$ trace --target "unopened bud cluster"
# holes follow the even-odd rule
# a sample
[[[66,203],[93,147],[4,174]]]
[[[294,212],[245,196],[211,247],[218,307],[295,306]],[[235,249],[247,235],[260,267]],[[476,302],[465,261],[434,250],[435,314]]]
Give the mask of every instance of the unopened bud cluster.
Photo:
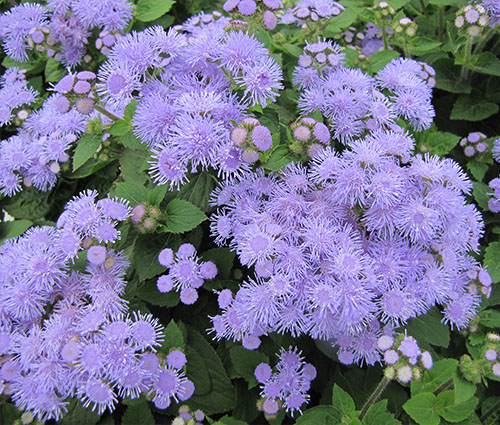
[[[275,29],[278,23],[278,19],[274,11],[284,8],[281,0],[263,0],[259,1],[251,0],[228,0],[223,4],[223,8],[227,13],[232,12],[241,15],[246,19],[252,17],[257,22],[262,22],[267,29],[271,30]]]
[[[242,160],[247,163],[254,163],[259,160],[259,152],[265,152],[272,148],[272,136],[270,130],[265,126],[261,125],[259,121],[255,118],[250,117],[242,120],[240,124],[232,129],[230,137],[233,145],[243,149]]]
[[[156,206],[152,205],[148,205],[144,203],[140,203],[133,208],[131,215],[131,220],[135,225],[137,229],[140,233],[150,233],[154,231],[157,227],[159,223],[159,219],[163,217],[161,210]]]
[[[94,106],[95,106],[92,93],[93,85],[96,78],[96,74],[90,71],[81,71],[75,74],[69,74],[62,78],[54,87],[54,89],[59,95],[56,102],[57,111],[62,114],[68,112],[74,104],[77,111],[84,115],[88,115],[94,111]]]
[[[290,150],[296,154],[302,156],[306,159],[312,158],[324,147],[330,144],[331,137],[329,129],[324,123],[320,122],[313,118],[309,117],[304,117],[299,120],[291,124],[292,141],[290,145]]]
[[[500,335],[491,332],[487,334],[487,343],[484,349],[484,357],[489,363],[491,367],[491,372],[495,377],[500,377]]]
[[[202,425],[203,420],[205,419],[205,415],[203,411],[199,409],[194,411],[190,409],[190,407],[186,405],[183,405],[179,407],[178,417],[177,415],[172,422],[172,425]]]
[[[461,33],[470,37],[475,37],[482,33],[484,29],[488,24],[488,17],[486,9],[482,5],[478,4],[475,5],[469,4],[463,7],[458,11],[454,22],[456,27],[460,30]]]
[[[379,338],[377,344],[378,348],[383,352],[383,360],[387,366],[384,373],[387,379],[395,379],[402,384],[407,384],[411,381],[420,379],[424,369],[431,369],[433,365],[432,355],[426,351],[421,351],[416,340],[413,337],[402,334],[394,338],[388,335],[384,335]]]
[[[488,146],[485,140],[487,136],[481,132],[471,132],[465,137],[460,140],[460,146],[464,148],[464,155],[470,158],[475,156],[476,154],[480,154],[486,152],[488,148]]]

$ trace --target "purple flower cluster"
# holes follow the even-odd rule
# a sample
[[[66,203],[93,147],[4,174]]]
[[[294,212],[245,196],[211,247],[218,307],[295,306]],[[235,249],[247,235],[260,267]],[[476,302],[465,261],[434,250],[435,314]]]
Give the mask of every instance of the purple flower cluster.
[[[495,161],[500,163],[500,138],[497,138],[493,143],[492,152],[492,156]]]
[[[243,149],[242,160],[247,163],[255,163],[259,158],[259,152],[265,152],[272,148],[272,136],[270,130],[266,127],[260,124],[258,120],[254,118],[246,118],[241,121],[239,125],[234,127],[231,131],[230,138],[234,145]]]
[[[487,343],[484,348],[484,359],[491,363],[491,372],[495,377],[500,377],[500,336],[491,332],[487,334]]]
[[[330,145],[331,139],[330,131],[325,124],[310,117],[304,117],[290,125],[292,133],[292,141],[289,146],[291,151],[299,155],[303,158],[309,159],[312,158],[321,151],[323,147]]]
[[[468,158],[473,157],[477,153],[481,154],[488,150],[488,144],[483,142],[487,137],[486,135],[480,132],[471,132],[467,137],[460,140],[460,146],[464,148],[464,153]]]
[[[335,137],[344,143],[348,143],[365,134],[366,130],[389,129],[396,129],[395,122],[399,117],[408,120],[411,126],[418,130],[430,127],[435,112],[431,103],[432,90],[422,77],[422,66],[416,61],[409,59],[396,59],[391,62],[373,78],[365,74],[359,69],[353,69],[340,66],[332,69],[315,83],[302,91],[298,105],[305,114],[320,110],[328,120]],[[387,96],[381,91],[386,88],[391,94]]]
[[[201,287],[206,279],[213,279],[217,274],[217,268],[214,263],[209,261],[200,263],[200,260],[193,245],[186,243],[180,246],[175,255],[170,248],[166,248],[161,251],[158,256],[158,260],[161,265],[169,268],[169,272],[159,277],[157,283],[158,290],[163,293],[168,292],[174,289],[180,292],[180,298],[181,302],[187,305],[193,304],[198,298],[198,294],[197,290]]]
[[[485,28],[488,24],[488,10],[481,4],[468,4],[457,11],[454,23],[457,28],[466,36],[472,38],[478,36]]]
[[[341,4],[332,0],[300,0],[295,7],[285,10],[284,14],[280,17],[280,23],[289,24],[294,24],[303,27],[307,27],[307,22],[317,22],[319,21],[325,23],[330,18],[338,15],[346,8]]]
[[[292,415],[297,411],[301,414],[301,406],[309,400],[308,392],[311,381],[315,379],[317,373],[315,367],[311,364],[305,362],[299,350],[295,347],[289,347],[288,351],[282,347],[278,356],[279,360],[274,373],[268,363],[262,363],[257,366],[254,373],[256,378],[262,385],[262,389],[261,394],[264,399],[262,406],[262,410],[268,415],[274,415],[278,413],[280,407],[284,407],[287,412],[290,411]]]
[[[482,219],[474,206],[466,203],[465,195],[470,193],[471,184],[460,166],[452,160],[428,155],[410,156],[414,141],[404,132],[378,131],[352,143],[341,155],[327,147],[317,154],[308,168],[292,163],[278,174],[264,175],[263,171],[250,172],[223,184],[212,193],[211,204],[220,208],[211,218],[211,232],[217,244],[229,244],[243,265],[255,268],[256,278],[247,280],[218,316],[212,318],[215,337],[239,340],[254,333],[289,332],[294,336],[307,334],[316,339],[328,340],[354,355],[354,361],[372,363],[378,360],[376,345],[382,323],[397,327],[422,314],[435,305],[444,305],[442,320],[459,329],[463,329],[475,314],[481,296],[469,289],[469,282],[477,277],[478,263],[467,253],[478,250],[478,241],[483,231]]]
[[[68,203],[55,228],[47,227],[33,228],[19,238],[6,241],[0,249],[1,296],[0,300],[0,379],[4,386],[3,393],[10,396],[20,409],[32,412],[39,420],[60,419],[66,411],[69,398],[77,396],[86,408],[90,406],[101,414],[106,408],[113,410],[118,396],[135,398],[147,391],[158,408],[167,408],[171,398],[185,400],[192,394],[194,387],[181,370],[185,363],[184,353],[176,351],[167,356],[167,364],[162,365],[155,353],[163,338],[162,327],[152,315],[135,312],[129,317],[127,302],[122,298],[126,284],[124,277],[128,264],[123,254],[101,244],[119,239],[119,233],[114,227],[130,215],[130,209],[126,201],[109,198],[97,200],[97,192],[86,191]],[[88,263],[83,271],[74,270],[72,263],[83,249],[87,249]]]
[[[168,184],[172,187],[178,187],[186,182],[188,173],[211,167],[219,170],[220,175],[227,176],[246,168],[242,158],[243,148],[234,145],[230,138],[232,121],[239,122],[246,116],[249,105],[266,105],[267,100],[274,101],[281,86],[281,70],[266,48],[255,38],[241,31],[226,31],[227,18],[204,14],[188,21],[179,29],[170,29],[167,34],[161,27],[152,27],[142,32],[134,32],[120,38],[115,44],[109,55],[109,60],[100,68],[97,92],[106,104],[122,111],[132,99],[137,98],[138,102],[133,122],[135,136],[152,147],[153,157],[150,172],[154,181],[159,185]],[[150,78],[152,68],[156,70],[158,78]],[[237,97],[233,90],[240,90],[241,97]]]
[[[92,91],[96,74],[90,71],[81,71],[75,74],[70,73],[63,77],[54,87],[54,91],[59,93],[56,104],[59,113],[63,114],[69,111],[73,105],[80,114],[87,115],[91,114],[94,110],[95,101],[94,100]]]
[[[85,129],[86,123],[86,118],[75,110],[64,113],[59,112],[57,96],[51,96],[44,103],[41,109],[31,113],[18,134],[0,142],[0,193],[6,196],[11,196],[22,190],[22,185],[35,187],[39,190],[46,191],[55,185],[60,168],[60,163],[68,162],[69,158],[67,151]]]
[[[266,28],[270,30],[275,29],[278,23],[278,19],[275,12],[283,8],[283,3],[279,0],[226,0],[222,8],[227,12],[236,12],[241,15],[246,19],[250,18],[252,15],[256,20],[261,20]]]
[[[489,24],[493,27],[499,24],[500,22],[500,3],[496,0],[484,0],[480,3],[486,10],[488,14],[489,18]]]
[[[9,56],[18,61],[24,61],[28,59],[27,50],[33,49],[68,65],[74,66],[80,63],[86,51],[86,45],[93,29],[100,28],[106,31],[121,31],[125,28],[132,16],[132,4],[127,0],[101,0],[97,2],[89,0],[49,0],[46,7],[35,3],[26,3],[12,8],[7,12],[0,16],[0,37],[3,41],[4,48]]]
[[[493,190],[493,192],[489,193],[487,194],[491,196],[492,196],[488,201],[488,209],[492,212],[496,213],[500,212],[500,177],[499,177],[492,179],[489,183],[489,188]]]
[[[342,49],[339,45],[328,40],[322,40],[320,37],[316,43],[307,43],[304,49],[304,53],[299,57],[298,66],[294,68],[293,77],[293,83],[301,89],[307,89],[320,84],[320,78],[328,74],[338,67],[342,65],[345,57],[345,53],[341,53]]]
[[[420,380],[423,370],[427,370],[432,368],[433,362],[431,354],[427,351],[421,351],[416,340],[405,333],[396,337],[396,339],[389,335],[382,335],[377,342],[377,346],[382,353],[384,362],[387,366],[384,373],[387,379],[391,379],[396,378],[401,384],[407,384],[412,380]]]
[[[33,102],[34,102],[38,93],[35,90],[28,86],[24,75],[25,71],[14,67],[6,70],[0,79],[0,127],[11,122],[13,111],[23,105],[28,105]]]

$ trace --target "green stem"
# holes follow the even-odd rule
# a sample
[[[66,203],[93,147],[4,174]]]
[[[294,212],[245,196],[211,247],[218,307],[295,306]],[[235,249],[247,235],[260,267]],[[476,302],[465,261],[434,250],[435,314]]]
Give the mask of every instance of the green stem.
[[[103,115],[114,121],[116,121],[120,120],[120,118],[107,110],[101,106],[100,106],[96,104],[95,103],[94,108]]]
[[[439,6],[438,11],[438,33],[440,42],[443,43],[444,41],[444,6]]]
[[[385,51],[389,49],[388,40],[387,38],[385,21],[383,18],[380,26],[382,31],[382,35],[384,47]]]
[[[481,415],[480,422],[483,423],[484,423],[486,419],[490,416],[497,410],[500,408],[500,401],[493,405],[482,417]]]
[[[366,402],[363,406],[361,410],[361,412],[358,419],[362,420],[371,406],[375,403],[382,393],[386,387],[390,382],[390,379],[389,379],[384,376],[383,378],[377,386]]]
[[[481,39],[477,44],[474,49],[474,54],[476,54],[482,51],[482,50],[490,39],[492,38],[496,31],[496,28],[492,28],[490,27],[487,32],[485,36],[481,38]]]
[[[427,17],[429,16],[424,2],[423,0],[419,0],[420,2],[420,4],[422,8],[422,10],[425,16]]]
[[[453,384],[453,378],[451,378],[446,381],[439,387],[434,392],[436,395],[442,392],[447,389],[447,388]]]
[[[406,58],[410,59],[411,57],[410,51],[408,47],[408,42],[407,44],[406,35],[403,40],[403,48],[405,55]]]
[[[465,54],[464,63],[462,67],[461,75],[461,79],[464,81],[466,80],[468,76],[469,66],[471,56],[472,46],[472,37],[468,36],[466,40],[465,49]]]

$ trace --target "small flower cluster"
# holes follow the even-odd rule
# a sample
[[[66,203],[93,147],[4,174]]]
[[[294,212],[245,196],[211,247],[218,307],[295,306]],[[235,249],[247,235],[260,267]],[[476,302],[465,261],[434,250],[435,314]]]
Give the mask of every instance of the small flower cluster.
[[[311,22],[315,23],[316,22],[326,23],[329,18],[340,15],[339,14],[346,9],[343,5],[338,2],[331,0],[300,0],[295,7],[286,10],[280,19],[280,23],[289,24],[294,24],[302,27],[303,28],[307,28],[307,24]]]
[[[63,114],[69,111],[73,105],[80,114],[87,115],[91,114],[94,110],[94,101],[91,93],[94,81],[97,77],[92,71],[81,71],[75,74],[70,73],[63,77],[54,87],[54,91],[60,95],[57,98],[56,106],[59,113]]]
[[[454,23],[457,28],[465,35],[472,38],[478,36],[488,24],[488,16],[486,8],[479,4],[468,4],[460,9],[457,13]]]
[[[420,380],[424,369],[428,370],[432,368],[433,362],[431,354],[427,351],[421,351],[416,340],[406,334],[400,335],[395,339],[388,335],[382,335],[377,342],[377,346],[383,354],[383,360],[387,367],[384,372],[386,378],[391,379],[395,379],[402,384],[407,384],[412,380]]]
[[[486,193],[491,196],[492,196],[488,201],[488,208],[491,212],[496,213],[500,212],[500,177],[499,177],[492,179],[489,183],[489,188],[493,190],[494,191],[490,193]]]
[[[419,62],[409,59],[398,58],[392,61],[378,73],[375,79],[365,74],[359,69],[353,69],[342,67],[333,68],[316,83],[302,92],[298,104],[303,113],[311,113],[318,110],[327,118],[331,129],[335,138],[346,144],[363,135],[367,130],[388,129],[396,128],[395,121],[400,118],[406,119],[412,127],[418,130],[429,128],[435,114],[431,101],[432,91],[426,81],[421,77],[423,70]],[[387,96],[381,92],[386,88],[391,94]]]
[[[31,113],[18,134],[0,142],[0,193],[6,196],[11,196],[22,190],[22,186],[33,186],[40,191],[46,191],[55,185],[60,168],[60,163],[65,163],[70,159],[67,151],[83,132],[86,126],[86,120],[84,116],[75,110],[71,110],[65,113],[60,113],[58,106],[58,96],[52,95],[44,102],[41,109]]]
[[[256,368],[254,374],[258,382],[262,384],[261,396],[265,399],[259,402],[259,408],[272,418],[279,410],[282,407],[293,415],[297,411],[301,414],[301,408],[309,399],[308,391],[312,380],[316,377],[316,368],[311,364],[305,362],[299,350],[295,347],[289,347],[288,351],[282,347],[278,356],[279,360],[274,373],[268,363],[260,363]]]
[[[106,31],[116,31],[120,32],[125,28],[132,16],[132,4],[127,0],[101,0],[97,2],[88,0],[74,0],[68,1],[48,0],[46,7],[36,3],[25,3],[14,7],[0,16],[0,37],[3,41],[3,46],[7,54],[17,61],[26,61],[28,57],[27,50],[35,50],[64,63],[69,66],[74,66],[80,63],[86,53],[86,46],[93,30],[97,28],[101,28]]]
[[[484,350],[484,359],[490,362],[491,368],[491,372],[495,377],[500,377],[500,336],[491,332],[487,334],[487,343],[483,350]]]
[[[91,246],[93,242],[108,242],[119,239],[119,233],[114,227],[130,215],[130,209],[126,201],[109,198],[97,200],[97,192],[87,191],[69,202],[57,222],[57,228],[47,227],[33,228],[19,238],[6,241],[0,249],[1,294],[0,299],[1,324],[0,329],[0,376],[4,394],[9,395],[20,409],[30,411],[40,420],[60,419],[66,411],[69,398],[77,396],[86,408],[90,406],[101,414],[106,408],[113,411],[118,396],[135,398],[147,391],[159,408],[167,407],[171,398],[185,400],[192,394],[193,386],[180,370],[185,362],[179,361],[179,356],[171,352],[167,358],[168,366],[160,366],[159,358],[155,353],[163,338],[162,327],[152,315],[135,312],[129,317],[127,303],[123,298],[126,283],[124,277],[128,264],[123,254],[100,245]],[[83,272],[74,270],[70,265],[86,247],[88,263]]]
[[[183,405],[179,407],[179,413],[177,417],[173,419],[171,425],[202,425],[203,420],[205,419],[205,415],[203,411],[199,409],[194,411],[192,411],[187,405]]]
[[[319,37],[318,42],[312,43],[305,42],[304,53],[299,57],[298,66],[294,68],[293,77],[293,83],[301,89],[306,89],[314,86],[318,84],[321,77],[325,76],[331,72],[336,68],[342,65],[346,54],[342,53],[342,49],[339,45],[328,40],[323,40]]]
[[[324,146],[330,146],[331,136],[327,126],[311,117],[304,117],[290,125],[292,136],[291,142],[289,145],[291,151],[307,160],[314,157]]]
[[[414,37],[417,31],[417,24],[408,17],[403,17],[393,23],[392,27],[394,32],[393,36],[401,42],[409,41],[410,39]]]
[[[492,152],[492,156],[495,161],[499,163],[500,163],[500,138],[497,138],[493,143]]]
[[[267,29],[272,30],[276,28],[278,21],[276,14],[276,11],[282,9],[283,7],[281,0],[226,0],[222,8],[227,12],[236,12],[243,16],[246,20],[252,17],[255,21],[261,21]]]
[[[242,156],[243,161],[250,164],[259,160],[259,152],[265,152],[272,148],[272,138],[271,133],[268,128],[260,124],[258,120],[254,118],[244,118],[239,125],[234,127],[231,131],[230,138],[234,145],[243,149]]]
[[[489,18],[489,22],[492,27],[494,27],[500,23],[500,3],[496,0],[484,0],[480,3],[486,10],[488,14]]]
[[[170,248],[166,248],[161,251],[158,256],[158,260],[161,265],[169,268],[168,273],[159,277],[157,283],[158,290],[163,293],[173,290],[180,291],[180,298],[181,302],[187,305],[193,304],[198,298],[198,294],[197,290],[201,287],[206,279],[213,279],[217,274],[217,269],[214,263],[209,261],[200,263],[200,260],[193,245],[186,243],[180,246],[174,256],[173,252]]]
[[[487,137],[486,135],[480,132],[471,132],[467,137],[460,140],[460,146],[464,148],[464,153],[468,158],[475,156],[477,152],[480,154],[486,152],[488,148],[487,143],[483,142]]]
[[[229,243],[243,265],[255,267],[256,279],[249,279],[212,320],[216,338],[239,340],[252,335],[273,332],[289,332],[294,336],[307,334],[314,338],[328,340],[353,354],[355,362],[375,363],[378,359],[376,343],[382,324],[402,325],[412,317],[417,317],[436,304],[444,305],[444,321],[459,329],[463,329],[475,314],[480,298],[476,291],[469,291],[469,282],[477,278],[478,264],[467,252],[477,250],[484,225],[474,205],[467,204],[465,196],[471,189],[471,184],[458,164],[451,160],[428,155],[410,157],[414,141],[404,132],[378,131],[352,143],[341,155],[326,147],[316,155],[308,169],[292,162],[278,174],[267,175],[258,170],[226,182],[213,192],[211,204],[220,208],[211,218],[211,232],[217,244]]]
[[[7,69],[0,79],[0,127],[10,122],[16,109],[23,105],[28,105],[36,100],[37,94],[35,90],[28,86],[25,77],[25,70],[21,70],[15,67]],[[27,118],[27,115],[23,117],[23,119]]]

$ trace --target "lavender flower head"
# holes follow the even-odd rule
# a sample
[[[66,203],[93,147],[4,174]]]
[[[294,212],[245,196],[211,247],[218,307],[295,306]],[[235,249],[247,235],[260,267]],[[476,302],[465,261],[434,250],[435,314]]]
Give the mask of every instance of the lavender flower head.
[[[35,101],[38,93],[33,89],[28,86],[23,71],[15,67],[7,69],[0,79],[0,127],[10,122],[14,111],[23,105],[28,105]]]

